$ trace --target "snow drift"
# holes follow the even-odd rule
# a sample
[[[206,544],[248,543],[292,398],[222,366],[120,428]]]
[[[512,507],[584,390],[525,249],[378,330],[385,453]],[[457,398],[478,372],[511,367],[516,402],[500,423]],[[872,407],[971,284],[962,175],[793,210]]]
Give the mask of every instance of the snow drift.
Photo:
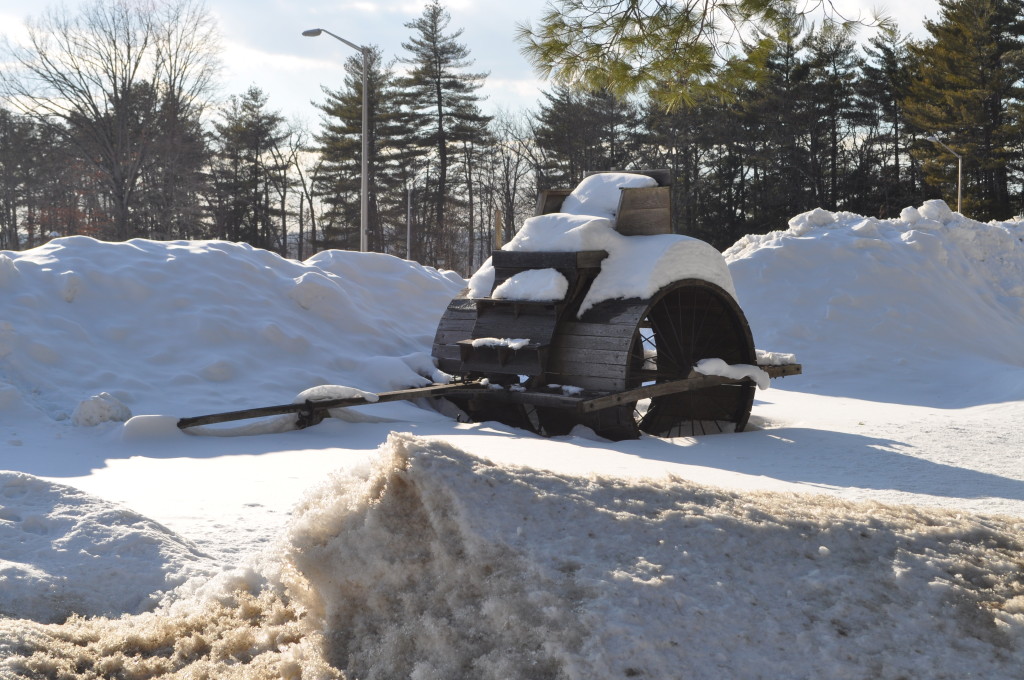
[[[60,622],[75,614],[91,616],[144,612],[155,607],[163,594],[193,577],[210,576],[220,569],[191,543],[153,521],[124,508],[69,487],[21,473],[0,472],[0,616],[31,619],[44,622]]]
[[[68,237],[25,252],[0,252],[0,414],[39,415],[62,422],[77,412],[80,425],[125,419],[133,414],[174,412],[186,403],[197,413],[252,406],[252,395],[269,391],[288,397],[322,384],[354,385],[374,392],[429,383],[429,346],[437,321],[450,299],[465,283],[460,277],[386,255],[328,251],[301,263],[247,245],[222,242],[157,242],[141,240],[110,244],[85,237]]]
[[[758,345],[795,353],[805,368],[800,389],[820,394],[946,407],[955,407],[1024,399],[1024,224],[1018,221],[981,223],[952,212],[937,199],[917,208],[906,208],[899,219],[881,220],[844,212],[833,213],[819,208],[791,219],[788,230],[744,237],[724,253]]]
[[[30,634],[10,635],[12,623],[0,624],[0,649],[9,655],[0,670],[80,667],[81,678],[105,668],[132,666],[138,679],[186,669],[217,674],[232,658],[251,663],[251,677],[329,676],[325,662],[352,678],[686,678],[847,677],[1009,678],[1024,662],[1024,588],[1019,575],[1024,526],[1020,521],[772,493],[746,495],[705,488],[672,477],[634,482],[599,476],[586,479],[497,465],[442,443],[396,433],[382,446],[377,464],[367,476],[336,477],[297,507],[282,567],[222,577],[220,586],[193,593],[159,614],[51,627],[29,625]]]

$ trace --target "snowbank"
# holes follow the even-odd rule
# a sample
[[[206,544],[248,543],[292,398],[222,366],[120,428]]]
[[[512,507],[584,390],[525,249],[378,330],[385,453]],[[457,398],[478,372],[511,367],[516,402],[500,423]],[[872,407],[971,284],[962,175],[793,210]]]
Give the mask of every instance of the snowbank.
[[[157,523],[130,510],[68,487],[19,472],[0,472],[0,616],[31,619],[43,622],[63,621],[73,614],[94,616],[141,612],[154,608],[163,594],[194,576],[209,576],[218,570],[212,561],[189,542]]]
[[[845,677],[1010,678],[1024,664],[1024,597],[1019,584],[1019,555],[1024,546],[1024,525],[1020,521],[781,494],[740,494],[705,488],[673,478],[639,481],[599,476],[579,478],[493,464],[440,442],[393,434],[369,476],[338,476],[297,507],[283,568],[267,568],[264,577],[235,575],[235,589],[205,588],[164,609],[161,640],[174,647],[174,659],[154,644],[130,646],[166,670],[193,668],[210,661],[215,640],[232,640],[238,660],[262,659],[253,676],[324,659],[350,677],[367,678],[708,678]],[[89,637],[92,668],[125,651],[124,634],[155,625],[146,617],[36,630],[8,648],[10,670],[84,654],[80,636]],[[261,628],[241,635],[244,619]],[[177,651],[199,648],[192,657]]]
[[[85,426],[147,413],[178,413],[186,403],[194,414],[258,405],[253,395],[276,393],[275,402],[318,384],[339,384],[379,391],[429,383],[433,368],[427,349],[444,307],[465,283],[461,277],[386,255],[329,250],[301,263],[243,244],[220,242],[152,242],[105,243],[84,237],[70,237],[24,252],[0,252],[0,417],[31,413],[59,421],[71,418]]]
[[[980,223],[951,212],[942,201],[929,201],[919,208],[906,208],[899,219],[884,220],[819,209],[792,218],[788,230],[744,237],[724,253],[758,345],[795,353],[805,367],[800,389],[822,394],[948,407],[1024,399],[1024,226],[1019,222]]]

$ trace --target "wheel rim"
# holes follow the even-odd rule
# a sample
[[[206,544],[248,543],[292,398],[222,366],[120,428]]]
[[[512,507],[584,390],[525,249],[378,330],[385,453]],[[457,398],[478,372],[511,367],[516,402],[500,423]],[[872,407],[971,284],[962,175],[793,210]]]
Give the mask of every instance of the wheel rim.
[[[633,387],[686,378],[697,361],[707,358],[719,358],[731,364],[756,362],[753,342],[746,319],[733,297],[716,285],[701,280],[687,280],[663,289],[651,302],[634,334],[630,350],[627,385]],[[634,420],[641,431],[665,437],[702,435],[743,430],[749,417],[754,393],[753,384],[722,385],[645,400],[632,405]]]

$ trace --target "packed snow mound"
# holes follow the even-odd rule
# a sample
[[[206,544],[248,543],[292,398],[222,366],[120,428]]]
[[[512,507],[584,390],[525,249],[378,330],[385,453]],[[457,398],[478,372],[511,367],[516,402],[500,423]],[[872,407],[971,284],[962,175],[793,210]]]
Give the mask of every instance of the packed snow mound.
[[[41,622],[63,621],[71,615],[94,616],[141,612],[155,608],[162,595],[192,576],[208,576],[216,571],[215,563],[191,544],[159,524],[125,508],[69,487],[18,472],[0,472],[0,605],[0,616],[30,619]]]
[[[449,300],[466,284],[462,277],[382,254],[327,251],[300,263],[248,245],[216,241],[107,243],[84,237],[68,237],[25,252],[0,251],[0,417],[32,412],[85,425],[122,420],[134,414],[171,412],[186,415],[258,405],[259,395],[275,395],[273,403],[316,385],[341,384],[377,392],[430,383],[433,368],[428,352],[434,329]],[[186,403],[193,413],[180,413]]]
[[[742,495],[707,489],[675,479],[636,481],[599,477],[565,477],[535,469],[500,467],[443,443],[393,433],[369,477],[338,477],[296,508],[289,559],[309,584],[307,608],[322,622],[329,660],[352,678],[602,678],[927,677],[931,678],[1008,677],[1024,662],[1024,593],[1019,582],[1019,552],[1024,546],[1024,526],[1016,519],[977,518],[898,507],[846,504],[834,499],[774,494]]]
[[[621,188],[641,188],[657,186],[657,181],[651,177],[634,173],[603,172],[590,175],[582,180],[563,201],[560,212],[577,215],[590,215],[614,220],[617,215],[621,196]]]
[[[952,212],[939,200],[903,210],[899,219],[884,220],[819,208],[791,219],[788,230],[744,237],[724,253],[758,346],[796,353],[806,370],[799,383],[802,391],[912,404],[952,407],[1024,399],[1024,222],[979,223]]]

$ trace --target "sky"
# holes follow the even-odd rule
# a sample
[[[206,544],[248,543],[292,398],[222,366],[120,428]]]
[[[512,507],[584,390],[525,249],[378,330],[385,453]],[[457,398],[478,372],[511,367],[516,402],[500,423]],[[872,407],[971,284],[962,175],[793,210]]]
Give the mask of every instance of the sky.
[[[315,39],[301,36],[304,29],[322,27],[354,43],[380,46],[388,59],[406,55],[401,45],[413,32],[404,25],[420,16],[427,0],[309,0],[300,4],[281,0],[206,0],[209,9],[219,21],[223,37],[223,94],[240,94],[255,83],[268,95],[270,107],[295,121],[316,127],[320,114],[311,102],[324,100],[320,86],[338,88],[344,76],[343,63],[355,51],[325,34]],[[514,2],[470,0],[450,0],[444,3],[450,14],[449,32],[464,29],[461,39],[475,61],[474,70],[490,74],[482,90],[487,112],[533,108],[546,86],[520,52],[519,44],[515,41],[516,25],[538,21],[548,0],[518,0]],[[922,35],[923,19],[937,16],[937,0],[908,0],[880,5],[907,34]],[[0,31],[15,41],[23,32],[24,19],[56,3],[52,0],[0,0]],[[869,11],[880,4],[869,0],[835,0],[834,6],[847,17]],[[81,0],[63,0],[71,8]]]

